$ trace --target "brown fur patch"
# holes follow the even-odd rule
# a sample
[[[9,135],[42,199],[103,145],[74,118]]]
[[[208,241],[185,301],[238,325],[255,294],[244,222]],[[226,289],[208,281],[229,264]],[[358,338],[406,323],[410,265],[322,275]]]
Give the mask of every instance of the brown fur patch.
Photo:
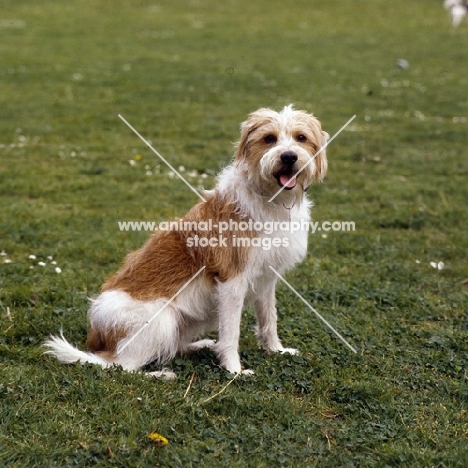
[[[112,328],[106,331],[95,329],[90,329],[88,334],[87,345],[88,350],[98,354],[105,359],[109,361],[115,360],[117,347],[120,341],[127,336],[127,330],[123,327],[118,328]]]
[[[182,218],[182,222],[194,221],[198,222],[212,220],[213,229],[209,231],[199,231],[195,230],[181,231],[172,230],[156,232],[142,248],[128,255],[122,268],[103,285],[102,291],[118,289],[126,292],[134,299],[145,301],[153,300],[164,297],[169,299],[204,266],[203,278],[212,285],[216,279],[223,282],[241,272],[246,264],[248,247],[232,247],[232,236],[245,237],[256,237],[255,231],[246,231],[242,232],[230,231],[221,234],[226,240],[226,247],[188,247],[187,240],[196,236],[210,238],[218,238],[220,229],[215,226],[221,222],[231,220],[239,222],[244,219],[236,212],[236,206],[227,202],[217,191],[207,197],[207,201],[196,205]]]

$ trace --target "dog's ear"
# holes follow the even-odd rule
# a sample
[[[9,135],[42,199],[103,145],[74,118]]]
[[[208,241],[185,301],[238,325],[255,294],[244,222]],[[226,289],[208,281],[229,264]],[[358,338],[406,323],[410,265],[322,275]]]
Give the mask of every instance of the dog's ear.
[[[252,125],[249,125],[249,120],[248,120],[241,123],[240,128],[240,132],[241,134],[240,139],[235,145],[236,149],[235,160],[237,161],[243,159],[246,155],[247,149],[247,145],[248,137],[250,133],[249,129]]]
[[[319,181],[323,180],[327,173],[328,165],[326,153],[326,148],[327,142],[330,137],[328,133],[321,130],[321,135],[320,148],[317,150],[321,152],[316,156],[315,161],[315,168],[314,176],[315,180]]]
[[[247,156],[248,150],[250,145],[249,140],[250,135],[256,130],[258,129],[259,125],[258,119],[256,117],[254,113],[249,116],[249,118],[240,125],[240,140],[236,144],[236,151],[235,160],[238,161],[245,158]]]
[[[239,140],[236,145],[237,150],[236,151],[235,160],[237,161],[247,157],[250,147],[253,142],[252,135],[266,122],[274,119],[276,113],[268,108],[261,108],[249,114],[249,115],[247,120],[242,123],[240,127],[241,135]]]

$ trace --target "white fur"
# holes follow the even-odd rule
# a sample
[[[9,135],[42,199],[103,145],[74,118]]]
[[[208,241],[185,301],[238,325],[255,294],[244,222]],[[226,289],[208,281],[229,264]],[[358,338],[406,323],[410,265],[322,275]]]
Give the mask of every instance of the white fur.
[[[87,352],[81,351],[69,343],[65,338],[61,329],[60,334],[61,338],[53,336],[47,341],[43,345],[51,349],[45,352],[45,354],[53,354],[63,363],[69,364],[78,362],[83,364],[86,363],[96,364],[105,367],[112,365],[95,354]]]
[[[464,18],[468,18],[468,5],[460,0],[445,0],[444,5],[445,9],[449,12],[453,27],[457,27],[460,25]]]

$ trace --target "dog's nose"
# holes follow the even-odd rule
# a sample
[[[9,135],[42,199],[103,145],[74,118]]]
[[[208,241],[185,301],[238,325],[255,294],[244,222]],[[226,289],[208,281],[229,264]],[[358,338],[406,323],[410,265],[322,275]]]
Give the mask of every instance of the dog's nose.
[[[281,161],[285,164],[291,165],[295,163],[297,161],[298,157],[296,153],[292,151],[287,151],[283,153],[282,153],[280,157]]]

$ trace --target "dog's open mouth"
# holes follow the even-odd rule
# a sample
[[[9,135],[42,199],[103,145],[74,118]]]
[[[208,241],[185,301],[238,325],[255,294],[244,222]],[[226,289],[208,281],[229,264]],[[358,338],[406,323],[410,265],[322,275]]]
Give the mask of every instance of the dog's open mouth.
[[[295,172],[290,170],[288,172],[286,169],[275,174],[274,175],[277,180],[279,185],[286,190],[291,190],[296,186],[297,182],[296,175],[295,177]]]

